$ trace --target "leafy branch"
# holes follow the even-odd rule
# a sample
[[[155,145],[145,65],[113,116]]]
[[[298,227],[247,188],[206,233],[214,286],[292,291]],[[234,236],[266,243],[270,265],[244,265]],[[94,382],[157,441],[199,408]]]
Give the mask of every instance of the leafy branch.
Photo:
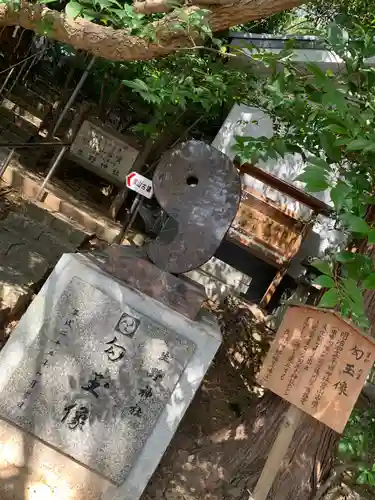
[[[359,240],[367,240],[368,244],[375,244],[375,229],[366,219],[368,207],[375,204],[374,190],[375,180],[375,69],[366,63],[366,59],[375,56],[373,39],[374,31],[356,27],[351,33],[332,23],[327,30],[325,48],[341,57],[343,70],[335,74],[331,69],[323,70],[316,64],[306,63],[304,69],[292,61],[293,47],[288,47],[279,54],[272,54],[261,51],[253,52],[253,59],[269,68],[268,75],[259,81],[248,104],[257,105],[273,118],[275,131],[273,137],[237,137],[234,149],[241,160],[256,163],[260,160],[283,158],[291,154],[299,154],[305,162],[305,169],[295,180],[304,184],[306,190],[312,193],[328,191],[335,211],[336,226],[347,234],[352,243]],[[340,252],[314,264],[321,274],[314,282],[326,289],[319,306],[339,309],[342,314],[364,327],[369,326],[364,311],[363,291],[367,289],[375,291],[375,269],[371,259],[354,251]]]
[[[35,3],[24,0],[3,0],[0,4],[0,24],[4,26],[19,26],[47,36],[60,42],[71,46],[77,50],[85,50],[93,55],[109,60],[118,61],[144,60],[167,55],[182,47],[191,46],[191,41],[199,42],[212,32],[223,31],[241,22],[255,20],[301,3],[302,0],[275,0],[265,7],[255,0],[244,0],[234,3],[229,0],[184,0],[180,2],[172,0],[156,0],[136,1],[132,4],[119,0],[70,0],[63,13],[60,6],[65,4],[60,0],[46,0]],[[46,4],[53,8],[47,8]]]

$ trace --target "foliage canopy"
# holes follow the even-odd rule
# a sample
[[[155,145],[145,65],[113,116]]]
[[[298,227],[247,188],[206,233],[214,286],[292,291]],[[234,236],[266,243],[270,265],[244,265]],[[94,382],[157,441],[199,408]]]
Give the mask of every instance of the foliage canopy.
[[[250,103],[258,106],[274,119],[275,133],[272,138],[237,137],[236,150],[242,161],[255,162],[297,153],[301,155],[306,163],[305,171],[296,179],[305,183],[307,191],[314,193],[329,190],[338,226],[349,233],[353,241],[365,238],[371,244],[375,243],[375,230],[366,219],[369,206],[375,204],[374,192],[375,128],[375,68],[368,63],[367,59],[375,56],[375,48],[372,29],[366,30],[360,26],[349,32],[335,24],[328,26],[325,47],[343,59],[339,71],[325,70],[313,63],[299,64],[293,62],[291,46],[276,55],[263,51],[253,54],[253,59],[267,67],[268,73],[255,81]],[[370,257],[353,252],[342,251],[331,259],[314,264],[324,274],[315,281],[328,290],[319,304],[324,307],[339,307],[341,313],[363,326],[368,324],[364,313],[363,290],[375,290],[375,276],[373,263]]]

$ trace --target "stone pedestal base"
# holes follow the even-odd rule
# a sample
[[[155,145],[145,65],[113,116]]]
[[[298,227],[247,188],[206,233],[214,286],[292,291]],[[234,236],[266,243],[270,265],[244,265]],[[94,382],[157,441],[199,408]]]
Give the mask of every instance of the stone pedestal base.
[[[151,477],[202,380],[221,342],[218,325],[210,315],[202,312],[195,321],[116,279],[87,257],[79,254],[65,254],[23,317],[0,355],[0,499],[9,500],[137,500]]]

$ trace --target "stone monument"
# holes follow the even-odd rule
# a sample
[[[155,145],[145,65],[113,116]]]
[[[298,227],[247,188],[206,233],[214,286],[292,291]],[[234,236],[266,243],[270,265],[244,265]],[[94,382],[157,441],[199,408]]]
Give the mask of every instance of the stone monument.
[[[156,169],[154,183],[169,182],[171,195],[179,205],[181,198],[187,204],[189,191],[194,188],[185,180],[193,176],[196,182],[195,203],[191,213],[184,214],[181,205],[177,210],[167,198],[157,201],[168,205],[167,211],[174,219],[151,244],[147,252],[151,260],[139,250],[112,246],[102,253],[64,255],[22,318],[0,355],[0,500],[138,500],[169,443],[204,376],[221,342],[218,325],[210,314],[200,309],[205,296],[196,284],[172,274],[186,271],[205,262],[221,241],[235,214],[240,192],[238,174],[228,159],[213,148],[197,141],[188,141],[167,155]],[[222,216],[216,229],[208,217],[213,211],[218,218],[222,202]],[[184,224],[194,246],[184,238]],[[174,166],[179,175],[167,175]],[[200,174],[205,157],[206,174]]]

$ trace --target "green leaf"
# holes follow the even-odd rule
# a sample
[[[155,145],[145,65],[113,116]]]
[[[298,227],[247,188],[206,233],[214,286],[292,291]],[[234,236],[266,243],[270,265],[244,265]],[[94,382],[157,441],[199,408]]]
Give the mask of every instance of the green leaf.
[[[363,287],[366,289],[371,290],[375,290],[375,273],[371,273],[363,282]]]
[[[325,170],[329,170],[330,168],[327,162],[323,159],[319,157],[314,156],[312,157],[307,158],[307,161],[308,163],[317,167],[323,168]]]
[[[347,227],[352,232],[363,234],[368,234],[370,229],[370,228],[364,219],[349,213],[346,213],[341,216],[342,220]]]
[[[373,205],[375,204],[375,197],[370,195],[364,194],[363,196],[363,200],[366,205],[368,204]]]
[[[72,18],[74,19],[80,15],[82,11],[83,8],[82,5],[77,2],[73,0],[72,0],[66,5],[65,10],[65,12],[67,16]]]
[[[340,304],[340,311],[342,316],[346,317],[350,317],[352,312],[352,301],[346,297],[343,297]]]
[[[351,189],[348,185],[341,181],[339,181],[331,190],[330,195],[331,199],[334,204],[336,211],[340,212],[344,205],[344,202],[346,198],[351,191]]]
[[[373,141],[372,142],[371,140],[369,145],[365,147],[363,151],[366,152],[375,152],[375,145]]]
[[[284,140],[280,138],[276,138],[273,142],[273,146],[274,148],[281,157],[283,157],[287,152],[287,148]]]
[[[82,17],[87,20],[90,21],[91,21],[98,18],[100,15],[100,13],[92,11],[91,9],[84,9],[82,12]]]
[[[146,83],[143,81],[139,79],[135,79],[131,81],[127,80],[122,80],[122,83],[125,85],[138,91],[148,92],[150,90]]]
[[[312,193],[325,191],[329,186],[328,182],[325,180],[318,179],[314,179],[309,181],[306,185],[306,189],[307,191]]]
[[[349,307],[350,315],[355,315],[360,323],[363,323],[362,319],[365,318],[365,310],[363,292],[363,288],[359,286],[355,279],[348,278],[342,280],[341,283],[342,286],[341,291],[345,298],[345,301],[349,299]]]
[[[346,454],[348,451],[348,444],[343,440],[342,439],[339,443],[339,445],[338,450],[340,454]]]
[[[329,262],[324,260],[319,260],[312,262],[312,264],[311,265],[316,268],[322,273],[326,275],[333,276],[333,273]]]
[[[347,148],[345,148],[349,151],[359,151],[365,149],[365,148],[373,145],[373,142],[367,139],[360,138],[362,139],[356,139],[348,143]]]
[[[302,173],[295,178],[296,181],[304,182],[306,185],[306,190],[312,192],[318,192],[326,190],[329,186],[326,177],[327,173],[326,169],[324,165],[328,166],[325,161],[321,159],[316,157],[312,157],[315,164],[310,162]]]
[[[329,186],[327,181],[323,175],[315,175],[310,171],[306,171],[301,174],[294,179],[301,182],[306,183],[306,190],[309,192],[318,192],[325,191]]]
[[[50,36],[52,34],[53,30],[53,24],[51,21],[47,19],[43,19],[38,23],[37,28],[38,33],[42,34],[46,36]]]
[[[111,6],[111,1],[109,0],[94,0],[94,7],[99,7],[101,10],[107,8]]]
[[[370,471],[368,471],[367,474],[368,484],[372,487],[374,487],[375,483],[375,478],[374,474]]]
[[[358,485],[363,485],[367,483],[367,475],[366,471],[362,471],[358,476],[356,481]]]
[[[348,276],[358,281],[366,279],[368,275],[372,273],[373,268],[373,264],[372,259],[367,256],[354,253],[351,260],[347,260],[343,266],[343,271],[347,272]]]
[[[341,146],[345,145],[345,147],[348,141],[348,138],[346,137],[341,137],[337,139],[334,144],[336,146]]]
[[[345,96],[341,92],[334,88],[332,88],[322,95],[322,103],[330,110],[334,105],[336,110],[340,112],[347,112],[347,102]]]
[[[315,63],[306,63],[306,67],[313,73],[316,78],[316,81],[321,84],[325,82],[327,78],[326,73]]]
[[[332,160],[335,162],[339,162],[341,158],[341,148],[335,144],[336,137],[333,133],[327,130],[322,130],[319,134],[319,138],[320,144],[324,151],[328,159]],[[324,168],[330,169],[328,164]]]
[[[371,229],[368,234],[368,243],[371,244],[375,244],[375,229]]]
[[[324,293],[319,303],[319,307],[332,308],[336,306],[338,304],[339,298],[338,290],[335,288],[331,288],[331,289]]]
[[[340,251],[335,257],[338,262],[344,263],[348,262],[353,261],[356,255],[356,254],[353,253],[348,251]]]
[[[358,304],[362,306],[363,304],[363,298],[362,291],[359,287],[356,280],[351,278],[347,278],[342,280],[343,286],[349,297],[353,302]]]
[[[348,41],[349,37],[348,32],[340,27],[335,23],[331,23],[328,27],[327,33],[329,42],[333,46],[344,47]]]
[[[335,281],[330,276],[324,275],[320,275],[322,276],[318,276],[313,282],[313,284],[318,285],[324,288],[331,288],[335,287]]]
[[[335,124],[331,124],[326,127],[325,126],[325,130],[328,130],[334,133],[343,135],[347,135],[348,131],[347,129],[342,126]]]

